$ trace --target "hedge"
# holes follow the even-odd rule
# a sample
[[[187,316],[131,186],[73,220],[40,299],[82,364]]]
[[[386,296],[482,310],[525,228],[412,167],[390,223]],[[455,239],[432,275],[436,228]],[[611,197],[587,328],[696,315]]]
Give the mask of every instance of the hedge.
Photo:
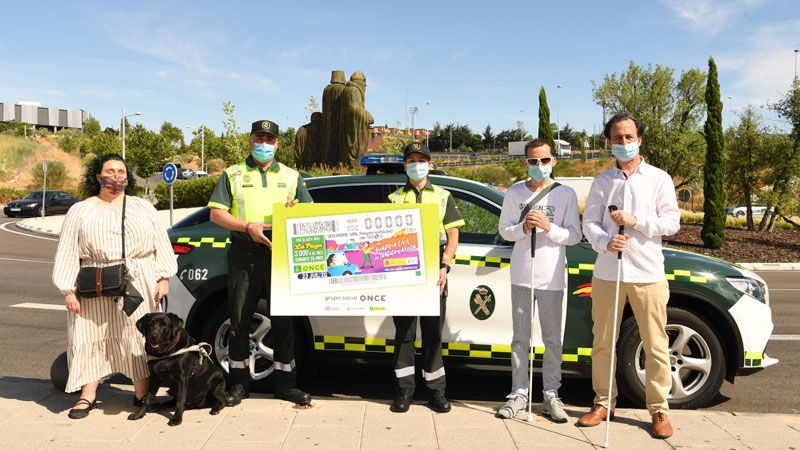
[[[184,208],[206,206],[211,196],[220,176],[214,176],[188,180],[176,181],[173,185],[173,208]],[[155,196],[157,200],[156,209],[169,209],[169,192],[168,185],[162,182],[156,185],[155,190]]]

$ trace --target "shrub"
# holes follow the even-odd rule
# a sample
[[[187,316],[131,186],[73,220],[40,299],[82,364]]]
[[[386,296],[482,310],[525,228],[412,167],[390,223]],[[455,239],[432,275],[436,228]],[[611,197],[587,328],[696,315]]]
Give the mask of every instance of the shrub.
[[[206,206],[212,194],[218,180],[220,176],[213,176],[190,180],[186,180],[173,183],[173,208],[182,208]],[[169,189],[167,184],[162,182],[156,185],[154,192],[157,200],[156,209],[169,209]]]
[[[50,160],[47,164],[47,188],[50,189],[60,190],[70,179],[67,172],[66,165],[60,161]],[[32,188],[40,189],[43,183],[43,170],[41,164],[38,163],[33,166],[32,172],[33,180]]]

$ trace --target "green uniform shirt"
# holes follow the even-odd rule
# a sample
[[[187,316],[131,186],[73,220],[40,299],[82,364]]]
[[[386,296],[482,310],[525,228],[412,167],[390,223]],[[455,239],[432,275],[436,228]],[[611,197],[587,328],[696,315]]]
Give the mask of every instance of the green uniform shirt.
[[[422,190],[418,191],[413,187],[409,181],[401,188],[396,191],[389,196],[390,201],[397,203],[409,203],[413,201],[416,203],[439,203],[443,196],[445,199],[443,208],[440,207],[439,221],[440,235],[440,244],[446,243],[446,230],[457,227],[462,227],[465,223],[457,207],[451,194],[446,190],[440,187],[434,185],[428,180]],[[425,190],[429,192],[425,196]]]
[[[223,172],[218,181],[210,199],[208,205],[210,207],[230,211],[234,201],[229,178],[227,172]],[[267,175],[268,171],[276,172],[280,172],[280,164],[274,159],[269,167],[262,169],[253,162],[252,155],[245,160],[248,172],[258,170],[261,176],[261,188],[268,188]],[[309,203],[313,201],[302,178],[298,172],[297,187],[295,197],[302,203]],[[247,233],[238,231],[231,231],[231,237],[233,237],[252,242],[252,240]]]

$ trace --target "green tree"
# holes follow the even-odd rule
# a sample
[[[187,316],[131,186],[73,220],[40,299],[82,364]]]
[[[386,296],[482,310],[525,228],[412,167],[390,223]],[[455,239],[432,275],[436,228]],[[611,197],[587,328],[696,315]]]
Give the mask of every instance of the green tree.
[[[62,161],[50,160],[47,163],[47,190],[58,190],[63,188],[69,180],[68,172],[66,166]],[[43,171],[42,164],[40,163],[34,165],[32,170],[33,182],[32,188],[41,189],[43,185]]]
[[[792,127],[788,139],[792,146],[776,146],[776,164],[774,174],[773,191],[776,195],[776,199],[786,199],[791,197],[790,193],[794,187],[792,181],[800,176],[800,128],[800,80],[795,76],[791,88],[780,101],[770,107],[778,116],[786,121]],[[767,229],[772,230],[776,216],[781,215],[782,205],[776,204],[772,210],[768,209],[770,215]],[[758,229],[764,229],[765,220],[763,219]],[[774,205],[768,204],[769,208]],[[763,216],[766,220],[767,214]]]
[[[68,153],[73,153],[80,147],[81,141],[81,137],[75,134],[74,130],[64,130],[58,141],[58,146],[64,151]]]
[[[90,118],[84,122],[83,131],[84,135],[92,139],[101,130],[99,122],[95,118]]]
[[[113,153],[121,154],[122,150],[121,141],[117,135],[113,132],[100,132],[95,134],[92,138],[85,141],[85,149],[82,144],[81,149],[82,154],[89,152],[98,155]]]
[[[315,112],[320,112],[321,110],[317,100],[314,95],[309,95],[309,103],[304,107],[305,115],[305,121],[310,122],[311,115]]]
[[[295,149],[296,141],[296,130],[292,127],[290,127],[285,131],[280,132],[279,141],[280,142],[275,156],[278,161],[289,167],[296,167]]]
[[[482,136],[482,141],[485,149],[494,149],[495,141],[495,136],[491,128],[490,124],[487,124]]]
[[[136,124],[130,131],[126,132],[126,160],[130,167],[134,168],[135,172],[138,176],[146,179],[155,174],[158,170],[161,164],[171,161],[175,154],[175,149],[167,139],[161,134],[148,130],[142,124]]]
[[[716,64],[711,56],[708,63],[709,69],[705,94],[707,117],[704,129],[707,148],[704,169],[704,216],[701,237],[706,247],[711,248],[721,248],[725,241],[725,224],[726,220],[724,183],[725,175],[724,144],[722,126],[722,113],[723,105],[720,99],[720,89],[718,81]]]
[[[546,93],[544,87],[541,85],[539,96],[539,120],[538,133],[537,137],[547,141],[551,147],[551,148],[555,150],[555,142],[550,124],[550,111],[547,102]]]
[[[223,100],[223,111],[227,119],[221,123],[226,131],[221,137],[221,157],[227,166],[244,160],[249,153],[249,146],[246,139],[243,142],[240,138],[240,133],[234,115],[235,105],[229,100]]]
[[[592,80],[594,101],[614,114],[625,111],[630,112],[641,121],[645,129],[641,152],[649,163],[666,171],[673,177],[679,187],[687,184],[697,176],[695,169],[701,165],[704,149],[703,140],[698,138],[701,117],[705,112],[704,94],[707,75],[699,69],[692,69],[681,73],[676,82],[673,68],[649,64],[645,69],[631,61],[627,70],[620,74],[607,75],[599,86]]]
[[[732,203],[744,202],[747,206],[747,229],[752,232],[755,228],[752,212],[752,201],[756,187],[756,181],[767,160],[764,151],[764,131],[761,124],[761,118],[752,107],[748,106],[741,115],[739,125],[735,128],[729,128],[726,137],[727,160],[726,179],[727,195],[737,200]]]
[[[179,149],[183,147],[184,141],[184,135],[183,131],[179,128],[173,125],[170,122],[166,121],[161,124],[160,134],[167,142],[175,148]]]
[[[403,154],[405,147],[413,141],[409,134],[400,132],[394,136],[388,135],[384,137],[382,144],[379,152],[391,154]]]

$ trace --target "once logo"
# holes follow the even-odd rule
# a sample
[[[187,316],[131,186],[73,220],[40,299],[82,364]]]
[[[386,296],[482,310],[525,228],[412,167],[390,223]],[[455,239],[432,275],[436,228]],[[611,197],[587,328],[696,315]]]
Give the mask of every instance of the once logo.
[[[486,320],[493,314],[495,307],[495,296],[492,290],[488,286],[480,285],[473,290],[470,296],[469,303],[469,309],[474,317],[479,320]]]

